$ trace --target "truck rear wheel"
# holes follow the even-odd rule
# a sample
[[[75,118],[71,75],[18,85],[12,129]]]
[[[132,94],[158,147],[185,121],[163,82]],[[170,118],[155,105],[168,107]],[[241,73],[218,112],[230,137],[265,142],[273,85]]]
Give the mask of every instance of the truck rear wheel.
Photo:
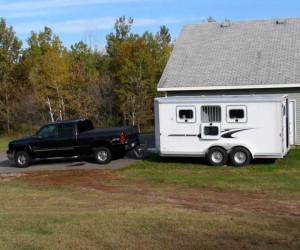
[[[111,161],[112,157],[112,154],[110,150],[106,147],[103,146],[98,148],[95,151],[95,156],[94,154],[95,160],[96,162],[100,164],[107,164]]]
[[[237,148],[233,148],[230,154],[230,158],[231,162],[234,166],[244,166],[249,164],[251,160],[251,155],[249,151],[245,148],[241,147],[235,147]]]
[[[219,147],[214,147],[210,149],[209,149],[208,153],[206,157],[207,160],[210,165],[215,166],[221,166],[226,164],[228,159],[228,156],[226,152],[223,148]]]
[[[30,166],[31,162],[31,158],[29,154],[25,151],[18,151],[15,156],[15,163],[17,166],[17,167],[21,168],[25,168],[29,166]]]

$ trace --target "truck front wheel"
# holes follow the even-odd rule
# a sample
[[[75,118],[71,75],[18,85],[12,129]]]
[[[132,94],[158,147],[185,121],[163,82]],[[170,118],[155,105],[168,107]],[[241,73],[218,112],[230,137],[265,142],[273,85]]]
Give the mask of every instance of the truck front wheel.
[[[28,167],[31,163],[31,158],[29,154],[25,151],[18,151],[15,156],[15,164],[20,168],[24,168]]]
[[[95,150],[95,161],[100,164],[107,164],[111,161],[112,157],[112,154],[110,150],[106,147],[100,147]]]

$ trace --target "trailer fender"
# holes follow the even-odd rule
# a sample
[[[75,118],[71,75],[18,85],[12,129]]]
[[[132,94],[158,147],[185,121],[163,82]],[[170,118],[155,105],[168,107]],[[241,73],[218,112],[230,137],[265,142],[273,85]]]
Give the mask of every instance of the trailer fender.
[[[238,147],[243,148],[249,151],[250,154],[252,159],[254,158],[253,153],[252,154],[253,150],[251,148],[243,144],[239,145],[236,145],[232,147],[227,151],[229,155],[230,153],[231,155],[232,150],[238,148]]]

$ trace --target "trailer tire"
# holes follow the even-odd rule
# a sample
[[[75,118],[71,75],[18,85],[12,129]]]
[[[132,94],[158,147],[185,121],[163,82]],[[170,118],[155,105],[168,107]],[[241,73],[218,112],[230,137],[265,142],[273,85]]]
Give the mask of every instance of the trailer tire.
[[[212,147],[214,148],[210,148],[206,156],[206,158],[208,162],[211,166],[221,166],[226,164],[228,159],[228,156],[226,152],[223,148],[219,147]]]
[[[111,161],[112,157],[112,153],[111,153],[110,149],[106,148],[108,147],[100,146],[102,147],[98,147],[95,151],[94,156],[96,162],[100,164],[107,164]]]
[[[249,164],[252,158],[250,152],[246,148],[242,147],[237,147],[233,148],[230,154],[230,160],[233,165],[234,166],[238,167],[240,166],[244,166]]]
[[[15,163],[17,167],[22,168],[26,168],[30,166],[31,164],[31,160],[32,162],[31,156],[25,151],[18,151],[15,156]]]

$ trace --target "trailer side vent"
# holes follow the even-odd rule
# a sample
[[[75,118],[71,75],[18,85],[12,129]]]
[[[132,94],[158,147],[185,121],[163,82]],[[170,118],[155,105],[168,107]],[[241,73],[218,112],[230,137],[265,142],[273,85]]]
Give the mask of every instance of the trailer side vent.
[[[202,106],[201,111],[201,119],[203,123],[214,122],[221,122],[221,107],[219,106]]]

